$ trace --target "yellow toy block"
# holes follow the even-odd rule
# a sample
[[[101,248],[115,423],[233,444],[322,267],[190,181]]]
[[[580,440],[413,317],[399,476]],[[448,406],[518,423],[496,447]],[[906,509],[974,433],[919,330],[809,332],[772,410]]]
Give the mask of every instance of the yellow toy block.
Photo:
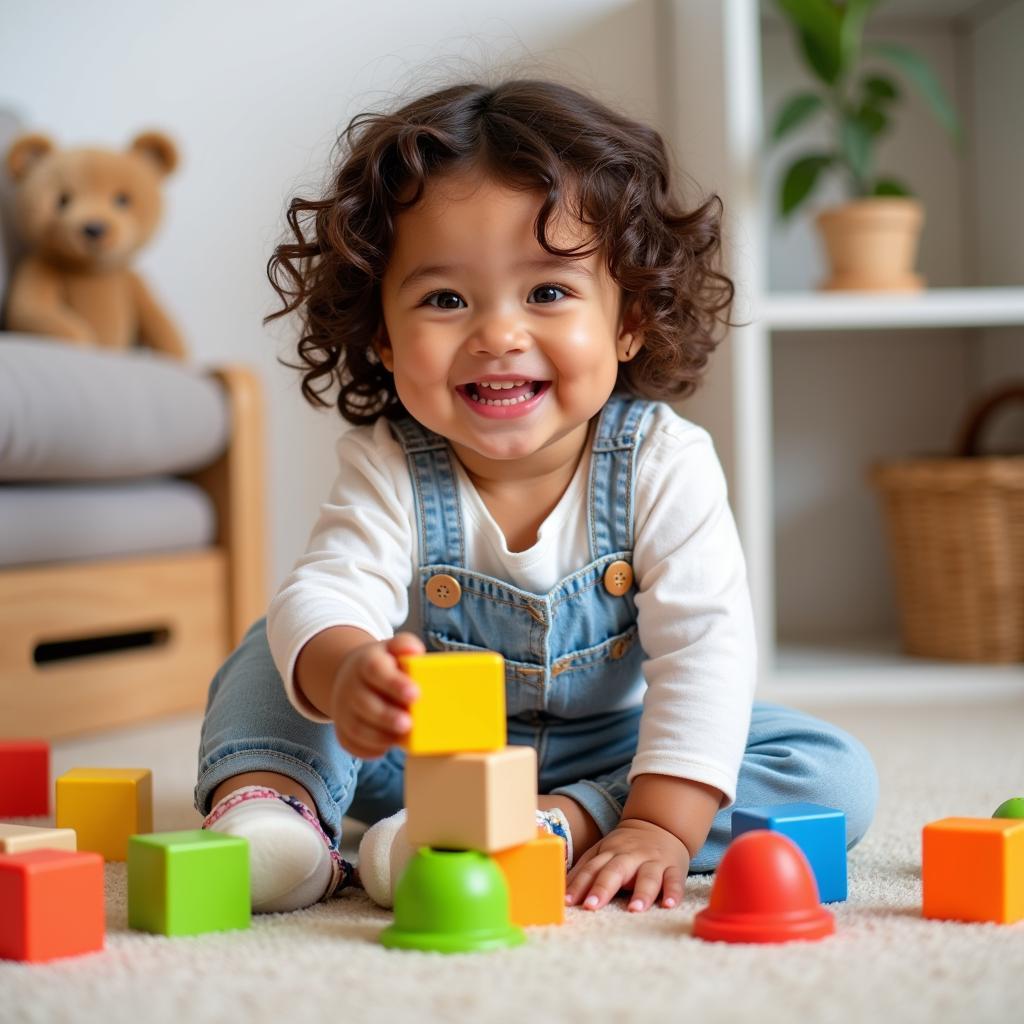
[[[536,833],[536,799],[537,765],[536,750],[527,746],[508,746],[499,751],[466,753],[440,756],[407,756],[405,770],[406,838],[414,848],[422,845],[453,850],[474,850],[489,853],[531,841]]]
[[[36,827],[0,822],[0,854],[16,854],[38,849],[56,849],[76,851],[76,834],[74,830],[67,828]]]
[[[1024,918],[1024,819],[947,818],[925,825],[922,838],[923,913],[924,917],[974,922],[1012,923]]]
[[[502,656],[493,652],[460,652],[399,656],[401,669],[417,683],[421,694],[411,707],[412,727],[403,746],[409,754],[451,754],[467,751],[500,750],[507,742],[504,663]]]
[[[538,828],[536,837],[524,844],[492,854],[493,858],[505,876],[509,892],[511,922],[519,927],[562,924],[565,916],[566,875],[565,862],[565,842],[542,828]]]
[[[148,769],[96,768],[75,768],[60,776],[56,783],[56,826],[72,828],[77,832],[78,850],[99,852],[107,860],[126,860],[129,836],[152,832],[152,775]]]

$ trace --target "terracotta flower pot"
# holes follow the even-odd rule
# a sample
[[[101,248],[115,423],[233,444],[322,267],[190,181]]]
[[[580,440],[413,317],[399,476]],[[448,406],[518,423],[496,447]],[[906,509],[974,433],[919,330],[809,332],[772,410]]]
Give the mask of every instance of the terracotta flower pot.
[[[855,290],[918,291],[924,287],[924,279],[914,271],[920,233],[925,218],[920,201],[904,197],[874,197],[854,201],[822,211],[815,220],[823,239],[831,268],[830,277],[820,285],[822,290]]]

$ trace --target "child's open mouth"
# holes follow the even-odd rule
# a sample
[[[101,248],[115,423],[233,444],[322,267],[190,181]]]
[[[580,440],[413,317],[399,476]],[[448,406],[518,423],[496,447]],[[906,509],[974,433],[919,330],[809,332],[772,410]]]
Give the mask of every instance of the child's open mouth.
[[[533,409],[550,386],[551,381],[522,380],[511,380],[470,382],[456,388],[457,392],[476,413],[489,418],[509,418],[524,415]]]

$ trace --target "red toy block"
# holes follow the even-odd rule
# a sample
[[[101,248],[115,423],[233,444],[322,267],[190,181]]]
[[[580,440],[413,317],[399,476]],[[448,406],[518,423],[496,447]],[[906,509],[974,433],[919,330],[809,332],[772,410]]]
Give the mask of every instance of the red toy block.
[[[41,849],[18,854],[0,855],[0,958],[31,962],[45,962],[56,958],[78,955],[103,949],[105,928],[104,859],[97,853]]]
[[[44,740],[0,740],[0,817],[16,817],[47,816],[50,811],[50,786],[49,777],[50,745]]]

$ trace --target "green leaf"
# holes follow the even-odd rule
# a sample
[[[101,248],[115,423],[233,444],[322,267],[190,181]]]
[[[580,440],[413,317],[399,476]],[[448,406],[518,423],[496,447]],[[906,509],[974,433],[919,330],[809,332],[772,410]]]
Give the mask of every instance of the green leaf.
[[[890,178],[880,178],[876,182],[871,194],[877,196],[910,196],[913,194],[908,187],[898,180]]]
[[[845,5],[840,7],[840,61],[842,74],[851,71],[858,61],[863,37],[864,25],[871,10],[879,0],[848,0]]]
[[[837,80],[842,69],[842,58],[840,42],[841,22],[841,11],[827,0],[775,0],[776,4],[796,29],[804,55],[814,73],[825,83],[831,85]]]
[[[865,182],[870,170],[872,151],[872,136],[865,124],[856,116],[843,117],[840,127],[840,141],[843,156],[860,188],[866,190]]]
[[[962,142],[962,137],[958,118],[942,87],[927,63],[915,53],[900,45],[888,43],[873,43],[866,48],[866,52],[886,60],[898,67],[917,87],[931,107],[933,113],[944,127],[958,146]]]
[[[824,106],[824,101],[819,95],[811,93],[802,93],[792,97],[784,106],[780,112],[772,133],[772,141],[777,141],[794,129],[814,113]]]
[[[790,166],[783,179],[780,194],[780,213],[783,218],[788,217],[799,205],[805,201],[815,186],[822,171],[833,163],[833,156],[818,154],[803,157],[797,160]]]
[[[865,96],[875,101],[894,100],[899,98],[900,92],[895,82],[887,76],[875,75],[869,75],[862,81],[862,88]]]
[[[873,139],[883,133],[889,125],[889,119],[885,112],[876,106],[866,104],[856,113],[856,118]]]

